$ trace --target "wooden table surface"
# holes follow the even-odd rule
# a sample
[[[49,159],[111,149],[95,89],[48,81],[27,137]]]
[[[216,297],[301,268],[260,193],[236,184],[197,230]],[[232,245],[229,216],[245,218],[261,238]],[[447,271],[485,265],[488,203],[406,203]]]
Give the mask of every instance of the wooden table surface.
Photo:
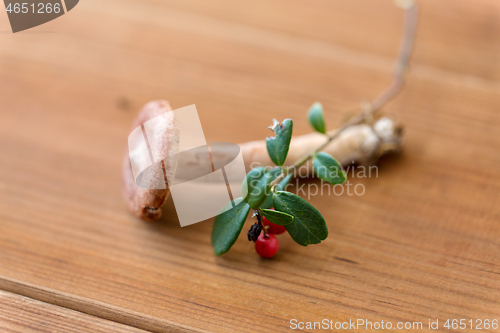
[[[416,47],[406,89],[383,110],[394,115],[405,125],[406,139],[403,153],[380,160],[378,178],[351,180],[366,187],[364,196],[315,196],[310,200],[326,217],[331,236],[320,245],[302,247],[281,235],[281,252],[272,260],[261,260],[243,234],[228,254],[215,258],[209,239],[213,220],[182,228],[172,214],[155,224],[146,224],[130,215],[122,200],[120,167],[131,123],[138,109],[150,99],[168,99],[174,108],[196,104],[208,141],[242,142],[265,138],[272,118],[294,118],[296,135],[310,132],[304,112],[314,101],[322,101],[330,127],[341,122],[344,110],[376,96],[389,83],[402,27],[402,12],[387,0],[248,1],[84,0],[66,16],[26,32],[12,34],[3,7],[0,22],[0,286],[0,329],[7,332],[184,331],[289,331],[290,319],[305,321],[364,319],[395,322],[440,320],[440,329],[446,319],[500,319],[500,3],[496,0],[421,0]]]

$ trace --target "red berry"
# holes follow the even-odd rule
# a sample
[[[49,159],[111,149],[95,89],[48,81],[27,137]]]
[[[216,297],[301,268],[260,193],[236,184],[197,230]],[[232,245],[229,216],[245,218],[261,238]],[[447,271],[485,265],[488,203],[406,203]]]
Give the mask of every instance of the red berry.
[[[268,233],[273,234],[281,234],[285,232],[286,230],[287,229],[283,226],[275,224],[271,222],[264,217],[262,217],[262,223],[263,225],[268,227],[267,230]],[[273,208],[270,209],[274,210]]]
[[[279,248],[279,242],[277,238],[273,235],[269,234],[266,239],[264,236],[264,232],[260,234],[256,242],[255,243],[255,248],[257,252],[261,257],[266,258],[270,258],[274,256],[277,252]]]

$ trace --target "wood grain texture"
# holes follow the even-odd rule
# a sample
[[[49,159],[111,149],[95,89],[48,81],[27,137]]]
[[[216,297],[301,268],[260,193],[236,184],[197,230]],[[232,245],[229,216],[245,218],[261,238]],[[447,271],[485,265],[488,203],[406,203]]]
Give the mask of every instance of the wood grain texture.
[[[88,332],[97,333],[120,332],[140,333],[145,331],[113,322],[94,317],[71,310],[63,308],[0,290],[0,330],[3,332],[15,333],[14,332],[24,333],[35,332]]]
[[[500,4],[494,0],[423,0],[414,60],[404,92],[383,110],[396,115],[405,126],[407,139],[403,153],[380,160],[378,178],[352,178],[352,182],[366,186],[364,196],[314,196],[310,200],[326,218],[331,236],[323,243],[303,248],[282,234],[279,254],[272,260],[261,260],[243,234],[230,252],[222,257],[214,257],[210,243],[211,220],[182,229],[172,214],[156,224],[146,224],[129,215],[120,193],[120,167],[131,123],[138,109],[149,100],[167,98],[174,109],[196,103],[207,141],[242,142],[265,138],[271,119],[293,118],[295,135],[310,132],[304,113],[315,100],[324,104],[328,126],[340,123],[344,110],[376,96],[390,81],[401,29],[402,13],[385,0],[340,1],[320,0],[310,3],[295,1],[179,1],[85,0],[64,17],[24,33],[0,35],[0,289],[151,331],[287,331],[292,317],[302,321],[367,319],[397,322],[455,318],[500,319],[500,135]],[[0,30],[9,30],[4,11]],[[317,184],[312,180],[299,184]]]

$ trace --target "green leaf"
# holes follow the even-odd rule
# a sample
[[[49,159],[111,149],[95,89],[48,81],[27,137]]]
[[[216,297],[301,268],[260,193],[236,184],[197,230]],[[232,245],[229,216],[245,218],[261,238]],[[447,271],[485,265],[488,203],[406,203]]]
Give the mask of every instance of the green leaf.
[[[285,226],[289,224],[293,221],[294,217],[291,215],[279,211],[268,209],[261,209],[262,214],[271,222],[275,224]]]
[[[324,219],[318,210],[305,200],[298,196],[286,191],[280,191],[275,194],[273,198],[274,208],[277,210],[288,214],[294,216],[293,222],[285,226],[286,229],[295,242],[306,247],[309,244],[316,244],[327,238],[328,234],[328,229]]]
[[[227,252],[235,242],[241,232],[243,226],[250,210],[250,206],[240,198],[233,201],[240,202],[233,208],[218,215],[215,219],[213,227],[211,239],[215,255],[219,256]],[[231,206],[231,203],[227,204]]]
[[[312,127],[318,132],[324,134],[326,133],[326,126],[324,118],[323,107],[321,103],[317,102],[316,101],[310,108],[308,112],[308,119]]]
[[[290,174],[284,177],[276,186],[276,191],[280,191],[285,190],[285,189],[289,182],[292,176],[292,174]],[[265,201],[260,205],[260,208],[264,208],[267,209],[272,207],[273,203],[273,193],[269,192],[266,197]],[[275,180],[281,173],[282,172],[280,167],[276,167],[268,171],[272,176],[272,180],[271,182]]]
[[[266,198],[266,196],[270,193],[269,186],[272,180],[272,175],[263,167],[258,167],[251,170],[247,175],[243,183],[242,193],[247,193],[244,199],[250,206],[251,208],[255,209],[259,208]],[[247,191],[245,191],[245,185]]]
[[[286,159],[289,149],[289,147],[293,130],[293,123],[291,119],[285,119],[282,124],[278,124],[274,127],[274,131],[276,135],[273,137],[266,138],[266,141],[268,153],[272,161],[278,166],[282,166]]]
[[[319,178],[333,185],[338,184],[343,184],[346,180],[346,175],[339,162],[330,155],[324,152],[319,152],[314,155],[313,160],[313,167],[316,174]]]

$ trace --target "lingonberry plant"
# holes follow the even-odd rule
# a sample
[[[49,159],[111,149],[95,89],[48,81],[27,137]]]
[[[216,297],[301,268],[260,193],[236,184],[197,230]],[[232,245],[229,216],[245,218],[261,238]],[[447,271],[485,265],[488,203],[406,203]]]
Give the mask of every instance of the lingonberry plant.
[[[301,158],[290,166],[284,166],[288,153],[293,131],[293,123],[292,119],[286,119],[280,124],[276,119],[270,128],[275,135],[266,139],[267,150],[270,158],[276,166],[272,168],[257,167],[249,171],[243,184],[243,192],[248,194],[243,198],[235,199],[235,206],[216,217],[212,234],[212,243],[216,256],[226,253],[235,242],[241,231],[251,208],[258,221],[251,227],[248,233],[248,239],[255,242],[257,253],[263,257],[269,258],[275,255],[279,246],[278,239],[273,235],[282,233],[286,230],[295,242],[301,245],[317,244],[326,239],[328,235],[328,230],[325,220],[318,210],[304,199],[286,190],[286,186],[297,168],[311,159],[314,171],[317,177],[333,185],[345,183],[346,176],[339,163],[335,158],[321,150],[341,132],[338,131],[332,135],[327,135],[322,105],[316,102],[309,110],[308,117],[311,126],[318,132],[325,135],[325,144]]]
[[[324,218],[317,209],[301,197],[286,191],[286,187],[297,168],[311,159],[314,172],[321,179],[331,184],[342,184],[345,180],[345,175],[336,159],[322,150],[345,130],[352,126],[364,123],[372,126],[375,113],[402,90],[404,82],[404,74],[408,66],[416,30],[418,14],[417,6],[413,0],[396,1],[397,6],[405,10],[404,31],[392,82],[383,92],[370,102],[363,105],[358,113],[331,134],[327,133],[321,104],[315,103],[309,110],[308,115],[309,121],[314,130],[325,135],[326,141],[316,149],[296,161],[290,166],[283,166],[287,157],[293,130],[293,123],[291,119],[286,119],[281,123],[275,120],[270,128],[276,135],[266,139],[267,150],[272,161],[277,167],[269,169],[258,167],[249,171],[243,184],[247,194],[244,198],[234,199],[233,207],[216,217],[212,234],[212,244],[216,255],[221,255],[227,252],[235,242],[241,231],[251,208],[258,219],[248,233],[248,239],[255,242],[257,252],[264,257],[272,257],[278,249],[278,242],[274,235],[280,226],[285,228],[294,241],[303,246],[319,243],[327,238],[328,230]],[[391,142],[386,147],[380,142],[380,151],[391,151],[403,142],[399,139]],[[397,136],[401,136],[401,128],[399,128]],[[374,157],[379,156],[377,148]]]
[[[320,134],[295,137],[295,147],[291,155],[296,162],[292,164],[284,164],[288,154],[293,128],[293,120],[287,119],[280,123],[275,121],[271,128],[276,135],[263,142],[257,141],[240,144],[242,154],[248,164],[257,162],[263,165],[273,165],[261,152],[267,144],[267,150],[275,167],[268,169],[261,167],[253,169],[249,172],[243,185],[248,190],[248,194],[229,203],[228,210],[216,217],[212,235],[212,242],[215,254],[220,255],[228,251],[236,240],[251,209],[256,213],[257,223],[253,225],[248,233],[248,239],[257,243],[259,237],[264,238],[264,244],[274,243],[269,235],[277,235],[285,229],[296,242],[304,246],[319,243],[328,236],[328,230],[324,219],[317,209],[301,198],[286,191],[286,186],[297,168],[311,159],[312,163],[307,165],[308,174],[311,169],[322,179],[333,184],[339,184],[345,180],[345,176],[336,160],[324,151],[328,151],[342,161],[366,164],[372,163],[385,154],[401,150],[404,141],[403,127],[389,117],[379,117],[378,111],[401,91],[405,82],[405,76],[414,42],[418,18],[418,8],[413,0],[396,0],[396,5],[405,11],[403,36],[391,83],[377,96],[369,102],[364,103],[358,107],[358,113],[352,117],[337,130],[327,133],[321,104],[317,103],[310,108],[309,120],[313,128]],[[131,213],[146,221],[158,220],[162,215],[162,209],[170,193],[170,188],[167,183],[164,188],[142,188],[138,186],[133,171],[130,158],[130,151],[127,151],[124,158],[122,177],[124,198]],[[152,184],[168,175],[174,175],[177,167],[176,163],[165,163],[165,159],[170,159],[177,155],[179,147],[179,128],[175,117],[171,117],[159,127],[153,147],[163,159],[162,164],[155,163],[146,181]],[[134,121],[132,128],[136,128],[151,119],[172,110],[168,102],[161,100],[148,103],[143,107]],[[350,128],[348,135],[339,135]],[[322,133],[326,139],[321,143]],[[340,171],[331,173],[336,168]],[[165,209],[165,213],[173,213]]]

